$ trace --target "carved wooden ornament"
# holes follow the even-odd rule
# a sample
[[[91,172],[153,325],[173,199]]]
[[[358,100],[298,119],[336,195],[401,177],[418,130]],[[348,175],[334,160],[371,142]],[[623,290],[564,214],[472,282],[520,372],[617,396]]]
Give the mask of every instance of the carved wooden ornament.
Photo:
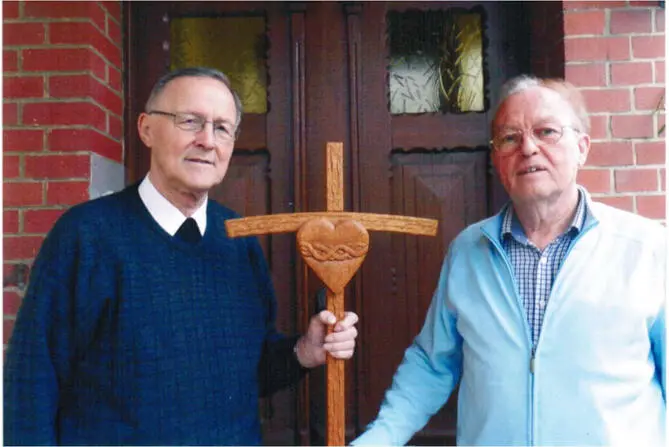
[[[300,253],[304,260],[331,291],[336,293],[343,292],[344,288],[356,272],[366,256],[369,245],[369,234],[361,224],[352,220],[342,220],[334,223],[324,218],[307,221],[297,233],[297,242]]]
[[[437,231],[437,220],[414,217],[343,212],[343,143],[327,143],[326,172],[326,194],[327,212],[315,212],[269,215],[227,220],[225,226],[229,237],[236,237],[297,231],[297,243],[301,256],[327,287],[327,309],[333,313],[338,321],[344,318],[344,288],[359,268],[367,253],[369,246],[368,230],[400,232],[410,234],[435,236]],[[327,428],[326,441],[328,446],[345,446],[345,365],[343,360],[328,356],[326,365],[327,387]]]

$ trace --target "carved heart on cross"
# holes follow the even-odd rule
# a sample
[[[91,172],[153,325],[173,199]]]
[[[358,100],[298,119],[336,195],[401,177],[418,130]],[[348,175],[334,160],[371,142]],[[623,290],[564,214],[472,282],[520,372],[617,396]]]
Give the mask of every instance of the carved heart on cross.
[[[303,258],[330,290],[336,293],[342,292],[365,258],[369,247],[369,235],[364,226],[353,220],[340,220],[333,224],[329,219],[320,218],[308,221],[301,226],[297,234],[298,248]]]

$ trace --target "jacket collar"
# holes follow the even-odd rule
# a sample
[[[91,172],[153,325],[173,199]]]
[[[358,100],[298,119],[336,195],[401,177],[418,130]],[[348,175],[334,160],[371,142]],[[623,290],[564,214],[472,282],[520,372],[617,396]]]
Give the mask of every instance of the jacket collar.
[[[481,230],[484,234],[487,237],[494,242],[501,244],[501,237],[504,218],[507,212],[512,205],[512,201],[508,201],[497,214],[483,221],[481,225]],[[591,197],[587,190],[578,184],[578,188],[585,200],[586,212],[586,216],[580,233],[583,234],[600,222],[597,216],[597,209],[592,206],[593,202]]]

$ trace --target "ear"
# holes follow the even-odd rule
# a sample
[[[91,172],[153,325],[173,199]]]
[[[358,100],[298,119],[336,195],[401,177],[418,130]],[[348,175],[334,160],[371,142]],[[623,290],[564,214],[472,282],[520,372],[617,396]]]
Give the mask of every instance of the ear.
[[[139,136],[142,141],[148,148],[152,148],[152,129],[150,125],[150,117],[145,113],[141,113],[138,119],[137,123]]]
[[[580,167],[584,166],[588,156],[590,148],[590,137],[587,133],[583,133],[579,135],[578,143],[579,155],[578,163]]]

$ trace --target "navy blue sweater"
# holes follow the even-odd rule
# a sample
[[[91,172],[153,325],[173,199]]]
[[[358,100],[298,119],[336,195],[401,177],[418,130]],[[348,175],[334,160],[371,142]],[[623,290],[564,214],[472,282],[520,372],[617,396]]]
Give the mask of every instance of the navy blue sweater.
[[[270,275],[256,238],[231,239],[226,236],[224,221],[237,215],[212,200],[207,207],[207,229],[201,241],[193,246],[167,234],[148,213],[134,185],[118,193],[73,207],[60,218],[46,239],[35,262],[29,284],[6,355],[4,375],[4,430],[6,444],[54,444],[253,445],[261,442],[258,414],[258,397],[297,381],[303,372],[291,351],[296,339],[283,337],[274,330],[275,304]]]

